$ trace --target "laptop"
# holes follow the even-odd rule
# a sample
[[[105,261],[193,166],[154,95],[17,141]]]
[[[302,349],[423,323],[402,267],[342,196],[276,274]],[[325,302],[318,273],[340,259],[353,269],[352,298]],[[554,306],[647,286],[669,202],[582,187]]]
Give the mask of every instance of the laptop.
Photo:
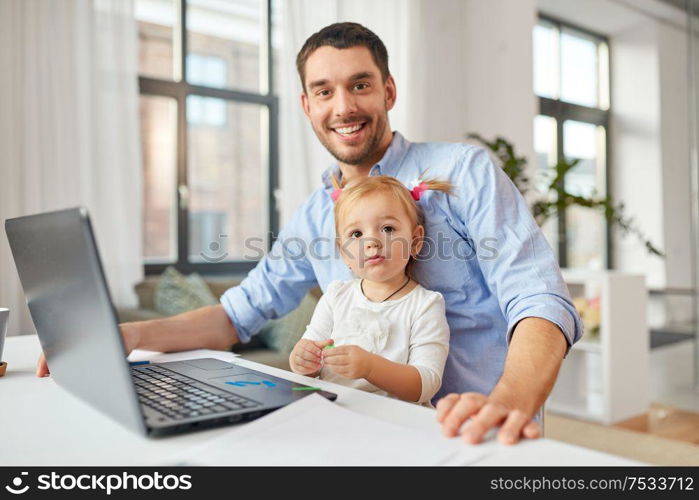
[[[142,435],[157,436],[252,420],[310,394],[319,394],[330,400],[336,400],[336,394],[276,377],[232,363],[212,358],[194,359],[174,362],[134,364],[128,362],[87,210],[80,207],[5,220],[5,227],[16,266],[32,318],[53,377],[60,386],[128,428]]]

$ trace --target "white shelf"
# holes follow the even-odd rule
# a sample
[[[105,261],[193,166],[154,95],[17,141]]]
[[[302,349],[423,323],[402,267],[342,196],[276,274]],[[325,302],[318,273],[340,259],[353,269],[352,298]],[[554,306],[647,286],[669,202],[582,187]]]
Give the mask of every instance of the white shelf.
[[[596,412],[588,410],[587,406],[584,402],[574,403],[556,403],[549,401],[546,405],[546,410],[553,413],[574,418],[597,422],[598,423],[604,423],[604,415],[600,412]]]
[[[554,388],[546,404],[549,411],[587,420],[609,424],[627,419],[647,411],[649,404],[649,333],[646,317],[647,294],[644,276],[627,274],[615,271],[568,270],[561,270],[574,298],[581,296],[588,298],[598,297],[600,301],[600,316],[599,335],[594,337],[586,336],[574,345],[564,361]]]
[[[572,346],[571,350],[590,352],[601,353],[602,349],[601,343],[597,340],[587,340],[583,339]]]

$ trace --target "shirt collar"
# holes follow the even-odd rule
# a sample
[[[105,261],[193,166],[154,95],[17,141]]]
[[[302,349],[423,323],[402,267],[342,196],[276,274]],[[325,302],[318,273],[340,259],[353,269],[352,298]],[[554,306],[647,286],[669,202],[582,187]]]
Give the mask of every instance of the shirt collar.
[[[399,168],[405,155],[411,144],[410,141],[406,140],[399,132],[395,131],[391,142],[382,159],[373,166],[369,175],[389,175],[393,176]],[[322,181],[325,188],[332,188],[331,176],[335,175],[339,179],[341,174],[339,165],[335,163],[324,171],[322,175]]]

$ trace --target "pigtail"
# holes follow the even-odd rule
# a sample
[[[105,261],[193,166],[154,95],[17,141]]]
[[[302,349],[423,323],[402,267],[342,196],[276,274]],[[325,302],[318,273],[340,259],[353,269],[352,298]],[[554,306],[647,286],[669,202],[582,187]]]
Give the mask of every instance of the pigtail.
[[[423,181],[426,185],[428,190],[440,191],[450,195],[454,194],[454,186],[450,182],[434,179],[429,179]]]
[[[342,192],[346,184],[345,178],[339,179],[334,175],[331,176],[331,181],[334,189],[331,193],[331,199],[336,203]]]
[[[331,181],[334,189],[337,190],[341,190],[344,186],[345,182],[344,178],[342,179],[338,179],[335,175],[331,175]]]
[[[433,179],[429,179],[425,180],[419,179],[410,184],[413,188],[409,189],[413,200],[418,201],[426,190],[431,190],[440,191],[449,194],[453,194],[453,186],[450,182]]]

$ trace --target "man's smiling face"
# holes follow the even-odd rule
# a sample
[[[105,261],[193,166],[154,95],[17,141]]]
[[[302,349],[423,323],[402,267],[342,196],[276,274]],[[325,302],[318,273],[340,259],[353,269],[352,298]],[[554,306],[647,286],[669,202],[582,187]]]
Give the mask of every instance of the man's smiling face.
[[[305,65],[305,92],[301,96],[302,106],[319,140],[340,163],[359,166],[378,161],[392,138],[388,120],[388,111],[394,106],[396,96],[395,83],[390,75],[384,83],[380,71],[375,63],[368,48],[360,46],[345,49],[323,46],[314,51],[308,58]]]

